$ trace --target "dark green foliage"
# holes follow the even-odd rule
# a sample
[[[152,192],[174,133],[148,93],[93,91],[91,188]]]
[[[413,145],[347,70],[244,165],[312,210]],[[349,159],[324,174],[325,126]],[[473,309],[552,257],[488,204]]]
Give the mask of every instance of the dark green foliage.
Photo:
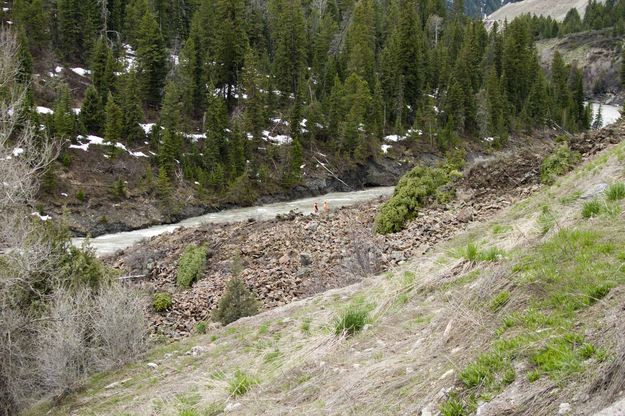
[[[156,312],[163,312],[167,310],[171,307],[173,303],[171,294],[167,292],[159,292],[154,294],[152,304],[153,307]]]
[[[123,130],[123,115],[121,110],[115,101],[111,93],[109,91],[105,111],[106,119],[104,131],[104,136],[105,140],[113,143],[120,140]]]
[[[199,278],[204,269],[207,255],[206,248],[207,247],[191,245],[185,248],[178,261],[176,269],[176,281],[179,287],[190,287],[192,283]]]
[[[89,86],[86,91],[80,114],[80,121],[88,133],[95,134],[100,134],[104,125],[105,117],[102,101],[97,89],[93,86]]]
[[[369,313],[368,309],[360,305],[349,307],[335,318],[333,323],[335,335],[343,335],[351,336],[361,331],[369,321]]]
[[[67,85],[63,85],[60,89],[55,103],[53,120],[54,132],[55,137],[59,139],[73,139],[76,132],[76,118],[73,113],[71,106],[71,100]]]
[[[160,103],[168,67],[167,51],[154,14],[148,10],[143,16],[138,27],[137,34],[137,46],[136,53],[138,66],[137,75],[142,96],[146,103],[152,107],[157,107]]]
[[[554,183],[557,177],[563,175],[572,169],[581,159],[581,155],[575,151],[571,151],[567,143],[563,143],[557,147],[555,151],[542,162],[540,172],[541,182],[549,185]]]
[[[252,316],[258,313],[259,307],[259,303],[255,295],[248,289],[243,280],[239,277],[235,276],[228,281],[225,291],[220,300],[218,308],[215,312],[215,319],[225,325],[233,322],[243,317]]]
[[[400,180],[391,199],[384,204],[376,218],[376,230],[378,233],[385,234],[401,231],[407,222],[416,217],[419,209],[443,186],[447,184],[455,178],[458,174],[456,170],[449,166],[433,168],[417,166],[404,176]]]

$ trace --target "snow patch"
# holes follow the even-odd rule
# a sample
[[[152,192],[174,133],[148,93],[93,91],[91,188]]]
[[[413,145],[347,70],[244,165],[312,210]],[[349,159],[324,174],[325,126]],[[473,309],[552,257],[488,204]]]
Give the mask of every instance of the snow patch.
[[[38,217],[41,221],[45,221],[44,222],[52,219],[52,217],[48,215],[43,215],[43,216],[37,212],[33,212],[31,215],[35,217]]]
[[[61,66],[56,66],[54,70],[57,74],[62,72],[63,71],[63,67]]]
[[[41,114],[50,115],[54,113],[55,112],[51,109],[47,107],[41,106],[37,106],[36,109],[37,113]]]
[[[72,112],[76,115],[79,115],[81,111],[81,109],[79,108],[72,108]]]
[[[90,75],[91,73],[91,71],[80,67],[73,67],[75,68],[70,68],[70,70],[78,75],[85,77],[86,75]]]
[[[25,152],[23,148],[16,147],[18,148],[13,149],[12,153],[13,157],[17,157]]]
[[[384,154],[387,154],[389,149],[393,148],[392,147],[391,145],[383,144],[382,146],[381,144],[381,149]]]

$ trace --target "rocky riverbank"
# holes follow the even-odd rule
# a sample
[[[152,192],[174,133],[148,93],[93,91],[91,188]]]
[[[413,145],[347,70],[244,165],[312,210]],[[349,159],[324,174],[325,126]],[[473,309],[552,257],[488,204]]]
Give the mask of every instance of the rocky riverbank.
[[[265,308],[271,308],[333,288],[344,286],[403,263],[406,259],[427,251],[434,245],[462,232],[473,222],[486,220],[502,209],[540,189],[540,164],[553,147],[553,141],[542,141],[525,147],[475,162],[465,171],[465,175],[456,185],[457,198],[448,205],[432,204],[421,211],[416,219],[402,232],[386,236],[375,235],[372,230],[376,213],[383,200],[372,201],[359,206],[340,209],[319,217],[292,214],[270,221],[205,226],[194,229],[180,229],[171,234],[159,236],[135,246],[106,261],[133,278],[128,281],[150,293],[157,291],[173,292],[174,306],[164,314],[151,313],[152,330],[174,337],[187,336],[197,322],[210,319],[211,311],[216,307],[226,282],[230,277],[231,264],[236,254],[240,254],[243,265],[242,277],[258,296]],[[180,254],[188,244],[205,244],[208,248],[207,266],[199,280],[190,289],[182,290],[175,286],[175,269]],[[571,147],[587,157],[620,140],[625,135],[622,126],[576,136],[571,141]]]

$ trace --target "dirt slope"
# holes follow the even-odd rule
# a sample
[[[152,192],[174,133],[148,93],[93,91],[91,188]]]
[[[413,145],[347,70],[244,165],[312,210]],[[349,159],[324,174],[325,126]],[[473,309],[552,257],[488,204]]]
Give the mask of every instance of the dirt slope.
[[[199,335],[154,349],[143,362],[92,379],[83,391],[54,408],[44,403],[29,414],[72,415],[215,415],[224,413],[238,415],[435,415],[460,415],[476,413],[480,415],[568,415],[613,414],[625,388],[625,345],[623,341],[625,297],[625,223],[623,198],[610,201],[605,194],[608,184],[624,180],[625,144],[618,144],[586,159],[582,166],[556,183],[502,211],[490,220],[473,224],[464,232],[380,276],[340,289],[335,289]],[[335,335],[336,320],[349,307],[368,310],[368,324],[353,336]],[[596,137],[580,137],[579,148],[597,149]],[[623,137],[625,129],[623,125],[610,132],[612,142]],[[586,220],[581,214],[590,204],[599,208]]]
[[[577,8],[582,18],[589,0],[524,0],[519,2],[509,3],[494,12],[485,19],[487,21],[498,21],[502,22],[505,20],[511,21],[516,17],[523,14],[531,14],[549,16],[557,20],[563,20],[567,13],[572,8]],[[605,3],[605,0],[599,0],[600,3]]]

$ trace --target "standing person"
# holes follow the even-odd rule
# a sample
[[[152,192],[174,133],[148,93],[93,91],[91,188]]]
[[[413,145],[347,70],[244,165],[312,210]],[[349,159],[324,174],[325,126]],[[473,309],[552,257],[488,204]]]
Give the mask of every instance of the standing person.
[[[315,215],[319,215],[319,211],[318,204],[315,202],[313,206],[313,209],[312,214]]]
[[[323,206],[323,211],[325,215],[329,215],[330,211],[329,205],[327,201],[324,201]]]

